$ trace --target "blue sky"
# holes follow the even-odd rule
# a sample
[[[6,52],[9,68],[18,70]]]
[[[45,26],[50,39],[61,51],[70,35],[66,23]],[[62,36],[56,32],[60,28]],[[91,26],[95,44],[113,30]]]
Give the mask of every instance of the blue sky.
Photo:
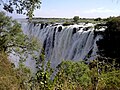
[[[77,15],[78,16],[88,18],[99,17],[103,17],[116,16],[120,15],[120,2],[116,0],[42,0],[42,2],[40,10],[36,10],[34,13],[36,18],[37,17],[62,17],[71,18]],[[14,15],[16,14],[12,15],[12,16],[22,18],[20,17],[25,17],[21,15]]]

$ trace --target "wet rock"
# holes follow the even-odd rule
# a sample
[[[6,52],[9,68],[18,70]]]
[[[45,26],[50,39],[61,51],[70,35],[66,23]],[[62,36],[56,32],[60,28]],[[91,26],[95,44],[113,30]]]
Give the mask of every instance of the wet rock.
[[[73,30],[72,34],[75,34],[77,31],[76,27],[75,29],[74,27]]]
[[[58,32],[61,32],[62,28],[62,26],[59,26],[58,28]]]

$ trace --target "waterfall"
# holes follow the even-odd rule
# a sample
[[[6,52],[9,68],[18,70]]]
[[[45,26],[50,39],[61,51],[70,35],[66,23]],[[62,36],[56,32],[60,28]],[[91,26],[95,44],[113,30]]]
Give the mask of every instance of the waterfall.
[[[94,60],[97,55],[97,51],[98,51],[96,43],[101,37],[100,35],[96,35],[95,37],[94,33],[95,29],[94,28],[94,24],[89,23],[87,24],[82,23],[79,25],[61,26],[63,25],[51,25],[45,24],[33,23],[29,23],[24,25],[23,26],[24,32],[28,35],[32,37],[32,36],[36,37],[41,44],[42,48],[44,49],[45,55],[45,59],[46,61],[50,60],[53,67],[54,67],[59,64],[62,60],[71,60],[75,61],[84,60]]]

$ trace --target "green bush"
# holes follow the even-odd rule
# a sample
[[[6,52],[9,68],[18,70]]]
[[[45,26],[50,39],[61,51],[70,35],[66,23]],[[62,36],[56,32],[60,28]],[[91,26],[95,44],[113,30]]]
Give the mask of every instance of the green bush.
[[[89,64],[90,70],[91,76],[90,74],[91,79],[92,83],[91,81],[92,85],[92,88],[96,90],[119,90],[120,88],[120,69],[116,66],[118,66],[117,64],[113,62],[112,64],[108,62],[103,61],[101,62],[97,60],[95,60],[90,63],[92,64]]]
[[[75,23],[71,22],[65,21],[67,22],[65,22],[61,25],[66,26],[73,25]]]
[[[46,65],[43,60],[43,62],[40,67],[41,67],[38,71],[35,76],[32,77],[31,78],[29,69],[28,69],[22,64],[19,65],[21,66],[17,69],[14,69],[13,66],[8,60],[6,55],[1,53],[0,56],[0,90],[10,90],[14,89],[16,90],[20,89],[25,90],[31,90],[29,89],[36,90],[119,90],[120,88],[120,70],[118,66],[117,68],[117,64],[113,63],[112,64],[107,62],[107,63],[103,61],[101,62],[97,60],[91,61],[90,64],[86,64],[85,62],[77,61],[79,62],[69,61],[64,61],[60,64],[58,65],[56,70],[53,71],[53,70],[50,65],[50,63],[49,61]]]
[[[88,64],[84,63],[86,62],[80,61],[76,62],[72,61],[63,61],[57,66],[56,70],[53,70],[50,65],[50,62],[46,63],[48,64],[43,63],[44,61],[42,63],[40,67],[41,67],[36,74],[36,76],[31,79],[31,87],[32,89],[49,90],[114,90],[112,89],[119,90],[120,88],[120,84],[119,86],[120,80],[120,70],[118,66],[116,69],[117,64],[114,63],[112,64],[108,62],[104,62],[104,61],[101,62],[97,60],[93,60],[95,61],[92,61]]]
[[[79,18],[80,20],[79,16],[74,16],[73,19],[75,23],[78,23]]]
[[[57,77],[56,83],[56,85],[57,83],[56,88],[60,88],[57,86],[62,86],[60,85],[65,84],[66,80],[67,81],[69,89],[73,90],[72,89],[74,88],[72,87],[78,87],[76,86],[80,85],[80,87],[85,89],[91,85],[91,79],[89,75],[90,75],[90,70],[88,66],[89,65],[87,65],[83,62],[78,62],[68,61],[64,61],[59,65],[58,65],[57,69],[58,67],[58,73],[56,75],[55,80]],[[69,84],[72,84],[70,88],[69,85]]]

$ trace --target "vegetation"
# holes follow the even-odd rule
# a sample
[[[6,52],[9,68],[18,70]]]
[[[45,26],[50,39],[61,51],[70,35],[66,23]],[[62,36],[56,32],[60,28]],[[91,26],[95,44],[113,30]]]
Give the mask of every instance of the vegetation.
[[[39,70],[33,78],[32,76],[31,78],[29,69],[26,68],[22,65],[20,65],[20,68],[16,69],[14,69],[13,65],[8,61],[7,56],[3,53],[1,53],[0,56],[0,89],[3,90],[22,90],[57,90],[65,90],[63,89],[70,90],[119,90],[120,88],[120,69],[115,67],[116,65],[114,62],[113,64],[109,63],[101,62],[96,60],[91,62],[90,64],[87,64],[84,62],[63,61],[62,63],[58,65],[56,70],[53,70],[50,66],[50,62],[47,63],[45,67],[44,66],[44,61],[40,63],[42,63],[40,67],[39,66]]]
[[[91,83],[91,80],[89,76],[91,74],[89,73],[90,71],[89,67],[83,62],[78,62],[68,61],[64,61],[57,67],[58,69],[58,73],[56,75],[55,80],[56,84],[55,82],[55,88],[58,89],[64,88],[62,89],[65,90],[63,89],[67,88],[67,90],[77,90],[75,89],[80,88],[83,89],[81,88],[87,89]]]
[[[73,25],[75,23],[71,22],[65,21],[67,22],[65,22],[61,25],[66,26]]]
[[[35,9],[39,9],[40,8],[41,0],[5,0],[7,1],[3,0],[0,0],[0,4],[2,8],[3,5],[3,9],[10,13],[13,13],[13,11],[16,11],[17,14],[23,14],[29,17],[30,18],[32,18],[33,14],[33,12]]]
[[[52,24],[59,23],[65,25],[63,24],[67,25],[71,25],[75,23],[76,23],[76,22],[74,22],[73,18],[32,18],[32,22],[38,22],[45,23],[46,22]],[[94,23],[92,24],[101,23],[106,23],[108,20],[108,18],[102,19],[102,17],[100,21],[96,21],[95,19],[97,18],[79,18],[77,22],[77,23],[78,25],[79,21],[81,23]],[[27,19],[29,19],[28,17]]]
[[[89,65],[84,62],[78,61],[80,62],[68,61],[64,61],[59,64],[56,69],[57,70],[52,70],[54,69],[50,68],[50,63],[48,62],[45,67],[41,66],[42,70],[41,68],[40,71],[38,71],[35,77],[34,76],[30,82],[32,87],[30,88],[37,90],[66,90],[64,89],[69,90],[119,90],[120,88],[120,84],[119,86],[120,80],[120,69],[115,67],[116,64],[111,64],[107,62],[101,62],[97,60],[94,61],[90,62],[90,64]]]
[[[27,84],[28,79],[29,81],[30,71],[30,70],[22,65],[20,65],[20,68],[14,69],[14,65],[11,63],[10,62],[7,58],[8,58],[6,54],[4,53],[0,53],[0,90],[24,90],[22,89],[27,90],[28,85]]]
[[[23,61],[27,58],[29,54],[34,54],[34,51],[37,51],[39,47],[39,43],[38,45],[36,39],[32,39],[28,37],[28,36],[23,33],[21,27],[19,23],[16,23],[18,22],[14,20],[13,21],[11,17],[5,16],[5,13],[4,12],[0,12],[0,52],[3,52],[7,54],[8,56],[10,52],[11,53],[13,53],[14,54],[20,58],[20,60],[24,60]]]
[[[101,21],[103,19],[99,18],[97,18],[93,20],[97,21]]]
[[[13,18],[6,16],[4,12],[0,12],[0,90],[20,90],[22,89],[27,90],[27,89],[29,86],[27,82],[28,80],[29,82],[30,74],[30,70],[25,67],[22,63],[23,62],[26,60],[29,55],[31,55],[31,59],[37,59],[34,53],[37,52],[38,48],[39,48],[39,44],[37,43],[36,39],[32,38],[30,38],[22,32],[22,30],[20,24],[16,21],[11,19]],[[18,56],[20,61],[19,64],[19,68],[18,66],[15,70],[14,68],[14,64],[12,64],[8,61],[8,57],[10,53],[11,54]]]
[[[73,19],[75,23],[78,23],[79,18],[80,20],[79,16],[74,16]]]
[[[56,69],[52,69],[50,65],[50,61],[46,62],[45,60],[44,62],[44,49],[38,60],[35,56],[38,72],[34,75],[36,76],[31,76],[30,71],[29,69],[24,66],[20,61],[20,63],[18,68],[14,68],[14,64],[11,64],[8,59],[9,52],[10,53],[14,53],[18,56],[19,56],[22,61],[26,60],[26,59],[28,55],[33,53],[37,50],[39,46],[36,41],[35,39],[32,39],[28,37],[22,32],[20,24],[13,20],[9,17],[4,15],[6,14],[2,12],[0,12],[0,89],[3,90],[66,90],[115,90],[119,90],[120,88],[120,67],[118,63],[112,61],[111,64],[109,61],[102,59],[102,61],[95,60],[88,63],[81,61],[76,62],[72,61],[64,61],[59,64]],[[109,57],[114,58],[117,60],[119,59],[119,47],[119,43],[117,43],[117,40],[119,40],[119,28],[120,20],[118,16],[117,18],[113,18],[108,21],[106,25],[108,26],[108,27],[103,35],[104,41],[103,39],[97,44],[102,45],[103,45],[101,49],[101,45],[99,48],[101,53],[101,55]],[[116,47],[112,49],[110,48],[112,44],[111,44],[110,40],[114,41],[115,46]],[[102,44],[107,44],[104,42],[107,42],[108,47],[105,47],[107,46]]]
[[[46,64],[43,59],[39,64],[40,64],[38,72],[37,72],[35,77],[32,78],[31,83],[31,88],[33,89],[50,90],[85,90],[119,90],[120,88],[120,84],[119,86],[120,80],[120,68],[118,63],[113,62],[113,58],[111,62],[110,62],[105,59],[100,60],[102,61],[95,60],[89,63],[88,64],[84,62],[64,61],[59,64],[55,70],[50,67],[50,62],[49,62]],[[107,25],[112,21],[108,21],[106,25]],[[42,60],[44,56],[45,55],[41,56]],[[107,30],[109,28],[108,26]],[[117,25],[119,26],[118,23]],[[102,26],[104,25],[99,25]],[[112,26],[111,24],[110,26]],[[109,33],[108,35],[110,35]],[[114,26],[114,23],[113,24]]]

